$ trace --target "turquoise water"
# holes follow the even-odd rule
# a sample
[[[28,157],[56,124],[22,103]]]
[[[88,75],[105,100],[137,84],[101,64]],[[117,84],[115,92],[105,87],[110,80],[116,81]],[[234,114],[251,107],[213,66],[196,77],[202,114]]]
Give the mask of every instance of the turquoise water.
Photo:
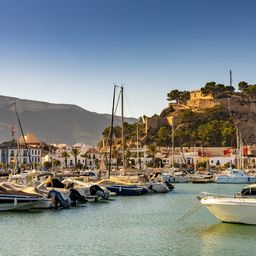
[[[176,221],[188,211],[198,204],[196,197],[202,191],[232,194],[242,189],[243,185],[194,184],[176,184],[175,191],[167,194],[158,194],[134,197],[117,197],[112,201],[105,203],[94,203],[81,207],[64,210],[56,210],[21,212],[0,212],[0,239],[1,243],[0,255],[110,255],[231,255],[250,255],[256,248],[256,226],[221,223],[204,208],[202,207],[192,215],[179,222]]]

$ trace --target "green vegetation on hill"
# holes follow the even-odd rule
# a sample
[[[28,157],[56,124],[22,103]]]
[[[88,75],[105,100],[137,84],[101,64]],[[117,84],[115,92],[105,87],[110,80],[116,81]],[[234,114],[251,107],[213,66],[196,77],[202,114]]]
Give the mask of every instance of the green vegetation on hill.
[[[169,107],[163,110],[159,118],[165,118],[172,113],[174,114],[174,136],[175,146],[187,147],[200,146],[236,146],[236,131],[234,123],[234,118],[225,107],[219,105],[213,108],[198,112],[194,111],[191,109],[175,110],[172,104]],[[204,87],[200,88],[203,95],[212,95],[214,99],[229,98],[235,95],[244,98],[252,99],[256,98],[256,84],[249,84],[244,81],[238,83],[236,92],[234,86],[225,86],[224,84],[213,82],[207,82]],[[138,124],[139,126],[139,140],[143,144],[156,146],[165,146],[167,147],[172,145],[172,127],[168,125],[159,127],[156,129],[150,129],[146,135],[145,132],[145,128],[141,117]],[[124,132],[125,134],[126,146],[136,146],[136,137],[137,123],[133,124],[129,124],[125,123]],[[180,91],[176,89],[167,93],[167,100],[185,104],[190,95],[190,91]],[[117,125],[114,129],[114,145],[118,148],[121,144],[121,127]],[[106,142],[109,136],[110,126],[104,130],[103,135]]]
[[[201,88],[201,92],[205,95],[212,94],[214,98],[221,98],[226,97],[231,94],[235,91],[235,88],[232,86],[226,86],[223,84],[217,84],[217,83],[213,81],[214,82],[207,82],[204,87]]]
[[[183,146],[234,146],[236,142],[235,138],[235,129],[232,117],[230,117],[228,112],[224,108],[220,107],[215,107],[215,108],[207,110],[204,112],[197,113],[190,110],[186,110],[181,113],[181,124],[175,128],[174,136],[176,145]]]

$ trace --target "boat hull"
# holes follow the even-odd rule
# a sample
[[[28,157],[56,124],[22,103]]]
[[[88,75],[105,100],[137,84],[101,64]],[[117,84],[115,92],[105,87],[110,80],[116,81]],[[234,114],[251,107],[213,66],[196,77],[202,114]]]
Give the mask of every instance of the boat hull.
[[[164,180],[169,182],[172,183],[187,183],[191,182],[191,177],[187,176],[181,176],[175,175],[163,174],[163,176],[162,176]]]
[[[41,200],[41,198],[33,197],[21,197],[5,195],[1,195],[0,198],[0,211],[20,210],[26,210],[30,209],[38,204]]]
[[[218,176],[220,177],[216,177],[215,182],[219,184],[252,184],[256,183],[256,178],[254,177],[234,177],[222,176]]]
[[[158,182],[160,183],[153,183],[147,184],[147,187],[155,193],[166,193],[170,192],[170,190],[166,184],[162,182]]]
[[[116,195],[123,196],[135,196],[144,194],[149,192],[146,188],[142,187],[132,186],[126,186],[113,185],[105,187],[110,191],[116,193]]]
[[[207,207],[207,208],[215,217],[224,222],[235,223],[251,224],[256,225],[256,198],[225,198],[205,197],[207,198],[202,198],[200,201],[201,204]]]

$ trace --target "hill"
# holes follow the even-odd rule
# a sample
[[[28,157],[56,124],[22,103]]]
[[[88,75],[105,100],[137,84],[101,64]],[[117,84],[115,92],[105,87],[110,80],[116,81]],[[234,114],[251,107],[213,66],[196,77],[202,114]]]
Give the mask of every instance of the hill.
[[[92,145],[96,145],[101,139],[103,130],[110,125],[111,115],[107,114],[100,114],[88,111],[76,105],[62,104],[55,104],[44,102],[21,99],[13,97],[0,96],[0,141],[2,142],[11,139],[11,133],[10,131],[12,126],[17,125],[14,108],[14,102],[16,102],[17,110],[23,127],[24,133],[34,133],[40,141],[44,141],[50,143],[61,143],[74,144],[78,142]],[[131,123],[137,120],[134,118],[125,118],[126,122]],[[116,117],[116,125],[120,124],[120,117]]]
[[[191,91],[189,100],[188,100],[182,104],[178,103],[170,103],[168,107],[163,110],[161,114],[148,118],[147,123],[147,133],[143,141],[146,144],[150,144],[155,143],[164,146],[171,146],[171,126],[168,122],[168,118],[172,117],[174,121],[174,132],[175,144],[181,146],[186,146],[190,147],[197,146],[236,146],[236,129],[239,133],[240,137],[245,145],[252,145],[256,144],[256,99],[239,93],[233,93],[220,98],[215,98],[211,96],[205,96],[199,91]]]

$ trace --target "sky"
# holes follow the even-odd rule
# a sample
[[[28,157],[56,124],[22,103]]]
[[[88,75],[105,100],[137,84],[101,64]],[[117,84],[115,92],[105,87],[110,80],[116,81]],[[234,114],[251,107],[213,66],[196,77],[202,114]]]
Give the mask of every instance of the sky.
[[[75,104],[87,110],[99,113],[111,113],[113,88],[114,83],[124,86],[125,98],[125,116],[133,117],[158,115],[168,104],[167,93],[174,89],[185,90],[201,89],[209,80],[229,85],[229,70],[232,70],[234,86],[241,81],[255,84],[256,36],[256,1],[252,0],[90,0],[0,0],[0,95],[57,103]]]

